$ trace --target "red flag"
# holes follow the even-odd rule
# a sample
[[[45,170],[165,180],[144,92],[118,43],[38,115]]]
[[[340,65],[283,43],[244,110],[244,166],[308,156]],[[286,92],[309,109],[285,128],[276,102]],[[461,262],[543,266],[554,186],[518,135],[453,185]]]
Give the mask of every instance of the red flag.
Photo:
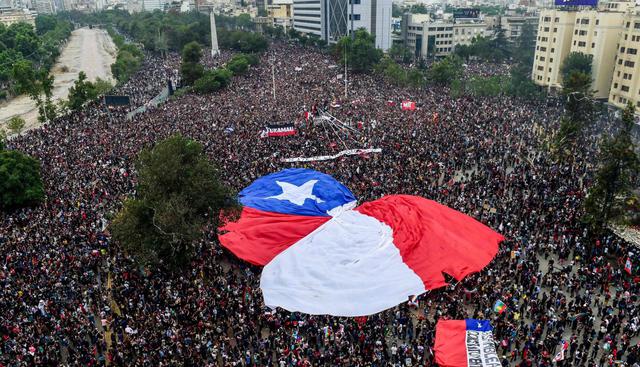
[[[402,101],[402,110],[410,110],[412,111],[416,109],[416,105],[415,102],[406,100],[408,101]]]

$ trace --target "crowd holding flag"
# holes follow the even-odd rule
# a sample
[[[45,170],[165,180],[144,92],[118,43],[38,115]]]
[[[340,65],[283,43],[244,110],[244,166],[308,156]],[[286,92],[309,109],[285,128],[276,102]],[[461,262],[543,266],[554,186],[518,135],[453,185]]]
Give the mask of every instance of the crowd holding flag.
[[[506,304],[500,300],[497,300],[494,305],[493,307],[493,311],[499,314],[502,314],[507,308]]]
[[[555,355],[552,361],[553,362],[559,362],[564,360],[566,351],[568,350],[569,344],[566,340],[562,340],[560,343],[560,348],[559,352]]]
[[[632,273],[632,263],[629,257],[626,260],[624,268],[624,269],[630,276]]]
[[[416,104],[414,101],[410,101],[406,100],[404,101],[402,101],[402,103],[401,107],[403,111],[408,110],[412,111],[416,109]]]
[[[269,137],[287,136],[296,135],[297,133],[294,123],[287,123],[283,124],[268,124],[262,132],[261,135],[262,138]]]
[[[436,325],[435,345],[434,347],[436,363],[441,367],[500,367],[501,363],[496,350],[496,345],[493,336],[493,330],[488,320],[467,319],[465,320],[440,320]]]
[[[243,207],[239,220],[221,226],[220,242],[237,256],[256,265],[264,265],[260,285],[266,306],[313,314],[327,314],[337,316],[363,316],[377,313],[406,301],[409,297],[447,285],[443,272],[459,281],[468,275],[481,270],[494,258],[504,237],[467,215],[430,200],[415,196],[403,195],[390,195],[358,206],[355,196],[344,186],[329,175],[308,169],[292,168],[262,177],[240,192],[239,199]]]

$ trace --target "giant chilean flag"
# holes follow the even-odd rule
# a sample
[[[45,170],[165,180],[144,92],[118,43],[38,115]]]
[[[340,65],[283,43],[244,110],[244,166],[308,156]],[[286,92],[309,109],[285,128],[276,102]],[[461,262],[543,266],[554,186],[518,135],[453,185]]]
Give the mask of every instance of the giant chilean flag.
[[[434,349],[435,353],[436,363],[441,367],[500,367],[501,364],[496,351],[496,346],[493,337],[492,328],[488,320],[467,319],[465,320],[439,320],[436,326],[436,336]]]
[[[241,258],[256,265],[264,265],[261,277],[261,287],[266,305],[313,314],[327,314],[339,316],[359,316],[373,314],[394,306],[428,290],[447,285],[442,272],[449,274],[458,280],[485,267],[493,258],[503,237],[489,228],[466,215],[427,199],[405,195],[391,195],[356,207],[356,198],[347,188],[328,175],[307,169],[288,169],[260,178],[239,193],[239,199],[244,207],[238,221],[221,226],[220,243]]]

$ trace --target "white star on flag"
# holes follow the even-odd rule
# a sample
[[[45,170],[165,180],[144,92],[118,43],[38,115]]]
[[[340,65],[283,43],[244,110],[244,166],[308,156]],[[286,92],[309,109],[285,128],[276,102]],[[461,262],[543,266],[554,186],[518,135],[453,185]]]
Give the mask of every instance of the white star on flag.
[[[312,193],[314,185],[319,181],[317,180],[310,180],[299,186],[289,183],[285,182],[277,181],[276,182],[281,188],[283,192],[280,194],[275,196],[267,197],[267,199],[274,199],[290,201],[290,202],[299,206],[303,206],[306,199],[310,199],[320,203],[325,202],[317,197]]]

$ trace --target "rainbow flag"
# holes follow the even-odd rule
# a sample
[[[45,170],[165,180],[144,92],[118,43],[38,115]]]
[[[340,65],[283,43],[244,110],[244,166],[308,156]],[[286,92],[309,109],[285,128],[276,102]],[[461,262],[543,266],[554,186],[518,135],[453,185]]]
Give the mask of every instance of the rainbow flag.
[[[499,314],[500,314],[505,311],[507,307],[501,300],[497,300],[494,305],[493,307],[493,311]]]

